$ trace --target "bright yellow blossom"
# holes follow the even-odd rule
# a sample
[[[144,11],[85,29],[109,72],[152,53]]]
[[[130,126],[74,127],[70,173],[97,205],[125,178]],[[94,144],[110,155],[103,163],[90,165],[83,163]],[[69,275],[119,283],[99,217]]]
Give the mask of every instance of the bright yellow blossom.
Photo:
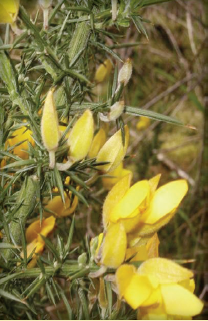
[[[84,159],[87,155],[90,149],[92,143],[94,130],[94,124],[92,112],[88,109],[83,114],[77,121],[70,132],[68,139],[69,152],[70,158],[74,161],[78,161]]]
[[[121,130],[118,130],[103,146],[100,150],[97,156],[97,162],[108,162],[108,164],[104,165],[97,166],[98,169],[104,172],[114,171],[113,170],[121,163],[125,156],[128,145],[129,139],[129,131],[127,125],[125,127],[125,144],[123,145],[122,139],[122,135]]]
[[[49,215],[50,211],[52,214],[53,212],[55,216],[59,217],[63,217],[71,215],[75,210],[78,204],[78,197],[76,196],[75,195],[72,202],[72,192],[69,192],[68,195],[65,191],[64,193],[65,199],[65,204],[64,204],[60,195],[55,196],[50,200],[48,202],[46,206],[45,207],[46,210],[44,213],[45,216]],[[67,177],[65,183],[65,184],[69,184],[70,183],[70,179],[71,178]],[[54,188],[53,190],[54,192],[58,192],[58,188]],[[76,188],[77,192],[79,190],[79,186],[77,186]],[[48,209],[49,211],[48,213],[47,211]]]
[[[113,256],[112,260],[115,262],[114,267],[117,267],[124,262],[124,260],[132,259],[132,261],[145,260],[151,257],[157,257],[159,242],[157,235],[152,235],[170,220],[188,190],[188,186],[186,180],[179,180],[168,183],[157,189],[160,175],[158,175],[149,180],[140,181],[130,187],[132,174],[127,174],[115,185],[108,194],[103,206],[103,222],[106,232],[101,249],[101,263],[106,267],[113,267],[111,263],[110,259],[104,259]],[[116,242],[113,241],[121,237],[123,246],[116,248]],[[124,239],[128,240],[124,247]]]
[[[101,83],[102,82],[109,76],[113,66],[112,65],[111,61],[109,60],[111,59],[106,59],[103,63],[99,65],[98,69],[96,71],[95,76],[95,80],[97,83]]]
[[[41,235],[47,237],[50,232],[54,229],[55,223],[55,217],[51,216],[47,218],[42,220],[42,222],[41,223],[39,219],[34,222],[27,228],[26,233],[26,240],[28,244],[27,247],[27,256],[28,258],[33,251],[34,251],[32,258],[32,260],[28,263],[27,268],[31,268],[35,266],[37,261],[37,253],[41,253],[44,249],[45,245],[45,243],[41,237]],[[23,256],[23,251],[21,254],[22,258]]]
[[[189,270],[169,260],[161,258],[154,258],[143,262],[137,270],[134,266],[124,264],[119,267],[116,273],[116,282],[120,298],[124,298],[129,305],[134,309],[138,309],[138,315],[139,319],[150,320],[162,319],[167,320],[167,319],[190,318],[200,313],[203,307],[203,303],[192,293],[194,290],[194,286],[193,273]]]
[[[112,171],[108,172],[108,176],[110,177],[104,177],[102,178],[102,182],[104,187],[109,190],[122,178],[127,175],[132,175],[132,171],[128,170],[123,168],[123,163],[121,162],[117,168],[116,168]]]
[[[12,24],[16,19],[18,14],[19,8],[19,4],[20,0],[1,0],[0,5],[0,23],[8,23]]]
[[[34,141],[32,137],[32,131],[27,128],[26,126],[22,126],[14,131],[13,133],[12,131],[12,137],[8,139],[6,143],[6,147],[12,147],[16,145],[18,145],[12,149],[12,152],[13,154],[18,156],[23,159],[28,159],[28,152],[27,154],[28,146],[28,141],[33,147],[34,145]]]
[[[188,185],[186,180],[181,179],[166,184],[156,190],[160,175],[157,175],[156,177],[150,180],[139,181],[130,188],[130,179],[123,178],[112,188],[105,201],[103,208],[103,221],[108,224],[112,223],[121,222],[123,223],[127,232],[135,233],[139,236],[149,235],[152,234],[169,221],[169,220],[174,214],[180,203],[188,191]],[[122,188],[122,196],[117,198],[119,188]],[[114,201],[116,196],[116,202]]]

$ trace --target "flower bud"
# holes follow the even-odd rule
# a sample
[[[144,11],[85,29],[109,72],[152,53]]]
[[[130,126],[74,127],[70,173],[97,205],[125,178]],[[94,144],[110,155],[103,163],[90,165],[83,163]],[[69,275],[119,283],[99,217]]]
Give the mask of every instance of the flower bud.
[[[122,139],[122,135],[121,130],[117,131],[104,145],[100,150],[97,157],[97,162],[109,162],[108,164],[97,166],[98,169],[104,172],[113,171],[122,161],[125,156],[128,145],[129,139],[129,131],[127,125],[125,127],[125,144],[123,145]]]
[[[106,59],[103,63],[99,65],[98,69],[96,70],[95,77],[95,81],[98,83],[100,83],[104,81],[109,75],[112,69],[112,64],[110,60],[111,59]]]
[[[118,82],[119,84],[123,83],[124,85],[125,87],[129,81],[131,77],[132,71],[132,63],[130,58],[128,58],[120,70],[118,76]]]
[[[90,158],[95,158],[102,147],[106,141],[106,134],[104,129],[102,128],[100,128],[100,129],[94,137],[89,151],[88,156]]]
[[[53,168],[55,163],[55,152],[58,146],[59,138],[60,137],[58,121],[58,117],[53,97],[53,92],[54,91],[50,90],[47,95],[44,106],[43,111],[41,122],[41,132],[43,143],[46,149],[47,149],[49,153],[50,163],[49,167]]]
[[[11,23],[15,22],[16,18],[18,14],[19,8],[19,4],[20,0],[8,0],[6,1],[1,1],[0,6],[0,23],[8,23],[13,24]]]
[[[123,113],[124,107],[124,101],[121,101],[117,102],[113,105],[110,108],[110,112],[106,115],[102,114],[104,113],[99,113],[99,116],[102,121],[107,122],[115,120]]]
[[[92,112],[88,109],[83,114],[77,121],[70,132],[68,139],[68,143],[69,149],[70,158],[74,161],[78,161],[84,159],[88,153],[91,146],[93,137],[94,129],[94,124]]]

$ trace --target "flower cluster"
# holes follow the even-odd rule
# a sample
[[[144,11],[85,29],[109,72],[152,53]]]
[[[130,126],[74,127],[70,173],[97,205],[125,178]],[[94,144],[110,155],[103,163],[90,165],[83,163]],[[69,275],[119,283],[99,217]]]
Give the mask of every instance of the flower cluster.
[[[133,265],[124,264],[119,267],[116,272],[116,281],[119,297],[124,299],[133,309],[138,309],[138,319],[151,320],[161,319],[165,320],[170,319],[190,319],[201,312],[203,307],[203,304],[193,293],[195,287],[193,277],[193,273],[189,270],[169,260],[162,258],[152,258],[142,263],[137,270]]]
[[[91,274],[92,277],[100,277],[109,268],[116,269],[116,275],[113,287],[119,296],[120,299],[124,299],[133,309],[138,309],[138,319],[150,320],[148,319],[190,319],[201,312],[204,304],[193,294],[195,285],[194,287],[193,273],[170,260],[159,258],[159,240],[156,232],[172,218],[176,211],[180,203],[188,191],[188,186],[186,180],[177,180],[166,184],[157,188],[160,178],[159,174],[148,181],[144,180],[137,183],[130,187],[132,175],[130,173],[119,180],[109,192],[103,206],[103,216],[104,232],[100,234],[98,238],[92,239],[91,246],[91,250],[95,260],[102,267],[96,272]],[[138,269],[131,263],[144,261]]]
[[[112,188],[108,194],[103,206],[103,222],[105,230],[105,236],[101,248],[102,253],[101,258],[101,264],[108,267],[116,268],[122,264],[126,257],[130,257],[128,253],[136,254],[137,247],[141,245],[141,239],[145,237],[146,244],[158,229],[165,225],[173,216],[177,208],[188,190],[188,186],[186,180],[177,180],[164,185],[157,189],[160,177],[160,174],[149,180],[140,181],[130,187],[132,174],[127,174]],[[111,246],[113,241],[114,247]]]

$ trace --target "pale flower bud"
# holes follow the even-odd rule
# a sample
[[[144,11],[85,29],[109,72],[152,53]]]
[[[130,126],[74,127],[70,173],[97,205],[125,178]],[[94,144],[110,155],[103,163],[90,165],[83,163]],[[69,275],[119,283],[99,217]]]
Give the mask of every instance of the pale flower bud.
[[[58,117],[53,97],[53,92],[54,91],[50,90],[47,95],[44,106],[43,111],[41,122],[41,134],[44,146],[49,151],[50,165],[48,165],[52,168],[54,168],[55,162],[55,152],[58,146],[59,138],[60,138],[58,121]]]
[[[97,166],[98,169],[104,172],[112,171],[121,163],[125,156],[128,145],[129,139],[129,131],[127,125],[125,127],[125,143],[123,146],[122,135],[121,130],[117,131],[104,145],[100,150],[97,157],[97,162],[109,162],[108,164]]]
[[[88,109],[83,114],[77,121],[70,132],[68,139],[69,152],[70,158],[74,161],[78,161],[84,159],[87,155],[91,146],[93,138],[94,130],[94,124],[92,112]]]
[[[119,86],[122,82],[123,83],[125,87],[129,81],[131,77],[132,71],[132,63],[130,58],[128,58],[120,70],[118,76],[118,80]]]
[[[43,11],[43,19],[44,21],[43,22],[45,31],[48,27],[48,23],[49,9],[52,4],[52,0],[39,0],[39,3]]]
[[[118,102],[117,102],[110,107],[110,112],[106,115],[102,114],[104,113],[99,113],[99,116],[102,121],[107,122],[116,120],[123,112],[124,108],[124,101],[120,101]]]

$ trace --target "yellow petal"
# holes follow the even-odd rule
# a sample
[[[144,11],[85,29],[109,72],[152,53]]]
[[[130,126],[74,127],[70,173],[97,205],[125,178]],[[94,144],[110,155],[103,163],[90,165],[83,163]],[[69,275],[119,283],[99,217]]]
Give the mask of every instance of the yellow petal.
[[[159,183],[161,176],[161,174],[159,174],[155,176],[148,181],[150,186],[150,191],[151,195],[155,192]]]
[[[179,282],[193,277],[193,273],[189,270],[185,268],[170,260],[162,258],[151,258],[141,264],[137,271],[139,274],[154,275],[158,280],[160,284],[168,284],[176,282]]]
[[[188,316],[194,316],[201,313],[201,312],[203,308],[203,304],[201,300],[200,300],[193,294],[183,287],[179,285],[175,284],[171,284],[169,285],[162,285],[161,287],[161,291],[164,304],[167,314],[173,315]]]
[[[52,216],[48,217],[50,218],[44,219],[42,221],[42,225],[40,221],[41,220],[38,220],[34,222],[27,228],[26,233],[26,237],[27,243],[31,243],[33,241],[37,239],[39,233],[45,236],[46,236],[52,231],[55,225],[55,218]],[[38,241],[43,242],[41,237]]]
[[[106,134],[103,128],[100,128],[98,132],[94,137],[88,155],[89,158],[95,158],[100,150],[102,146],[103,146],[106,141]]]
[[[45,100],[43,111],[41,122],[41,132],[42,138],[45,148],[49,151],[54,151],[57,149],[60,135],[59,130],[58,121],[58,117],[54,101],[53,95],[53,91],[51,90],[50,90],[47,95],[47,96]]]
[[[42,221],[41,227],[40,234],[46,237],[54,228],[55,227],[55,223],[56,219],[52,216],[51,216],[47,218]]]
[[[136,275],[136,270],[135,266],[126,264],[123,264],[117,269],[116,274],[116,282],[118,289],[120,299],[121,298],[123,297],[127,288],[130,283],[131,279],[132,278],[135,273]]]
[[[54,196],[48,203],[48,204],[44,207],[50,211],[51,211],[57,216],[59,217],[63,216],[61,215],[64,210],[64,206],[61,196]],[[50,213],[46,211],[44,213],[45,217],[46,216]],[[66,196],[66,192],[65,194],[65,200],[69,198],[67,197]],[[70,207],[70,204],[69,205]],[[51,216],[51,213],[50,214]]]
[[[37,220],[35,221],[31,224],[29,226],[26,230],[26,239],[27,243],[30,243],[35,240],[40,232],[41,228],[40,224],[40,220]]]
[[[43,242],[38,242],[37,239],[36,239],[27,245],[27,258],[29,257],[34,250],[35,248],[35,251],[32,257],[32,260],[28,263],[27,268],[32,268],[36,265],[37,259],[37,257],[35,253],[41,253],[44,249],[45,243]],[[24,255],[23,252],[21,252],[21,256],[23,259]]]
[[[121,130],[117,131],[104,145],[100,150],[97,156],[97,162],[109,162],[108,164],[104,165],[97,166],[98,169],[104,172],[113,171],[122,161],[125,156],[128,145],[129,139],[129,131],[127,126],[125,126],[125,144],[123,147]]]
[[[186,194],[188,190],[188,185],[186,181],[187,180],[177,180],[164,185],[157,190],[154,195],[151,201],[148,209],[143,218],[143,222],[149,224],[153,224],[162,218],[170,213],[174,210],[176,210],[182,200]]]
[[[145,307],[154,305],[156,307],[162,304],[162,300],[161,289],[162,288],[158,287],[157,288],[153,290],[149,298],[144,302],[143,301],[142,307]]]
[[[111,59],[107,59],[103,62],[105,63],[100,64],[97,70],[96,69],[95,77],[95,81],[100,83],[101,82],[102,82],[107,78],[111,71],[113,66],[112,65],[111,61],[109,60]]]
[[[129,188],[130,186],[132,175],[128,174],[130,175],[127,175],[120,180],[118,182],[111,190],[108,194],[105,201],[103,205],[103,222],[105,229],[109,222],[109,218],[111,211],[113,208],[117,203],[125,194]]]
[[[61,214],[61,217],[65,217],[71,215],[75,210],[78,204],[78,197],[76,196],[75,195],[72,203],[71,206],[66,203],[65,204],[66,209],[63,210]],[[77,192],[79,190],[79,186],[77,186],[76,188]]]
[[[150,282],[148,276],[142,275],[134,274],[130,281],[130,282],[125,291],[124,296],[124,297],[126,301],[133,309],[137,309],[140,306],[148,299],[151,294],[152,290],[152,287]]]
[[[116,205],[112,210],[111,214],[110,215],[110,219],[113,223],[114,222],[118,221],[119,219],[130,218],[135,217],[140,212],[139,210],[139,206],[144,202],[148,195],[150,190],[148,181],[144,180],[137,183],[132,186],[127,192],[124,196]]]
[[[93,137],[94,129],[94,122],[92,113],[88,108],[83,114],[77,121],[73,127],[70,133],[68,138],[69,154],[71,158],[75,161],[81,160],[85,158],[87,155],[91,146]]]
[[[18,144],[20,145],[16,146],[13,150],[13,153],[23,159],[28,159],[28,152],[27,154],[28,146],[28,142],[32,144],[34,147],[34,141],[32,137],[32,132],[25,126],[19,128],[12,133],[12,138],[8,139],[6,146],[8,143],[10,147],[14,146],[14,145]],[[19,144],[20,142],[21,144]]]
[[[125,258],[125,254],[127,245],[127,241],[126,234],[124,228],[121,223],[116,223],[118,224],[113,224],[108,227],[103,243],[101,263],[107,267],[114,268],[116,268],[121,265]]]

